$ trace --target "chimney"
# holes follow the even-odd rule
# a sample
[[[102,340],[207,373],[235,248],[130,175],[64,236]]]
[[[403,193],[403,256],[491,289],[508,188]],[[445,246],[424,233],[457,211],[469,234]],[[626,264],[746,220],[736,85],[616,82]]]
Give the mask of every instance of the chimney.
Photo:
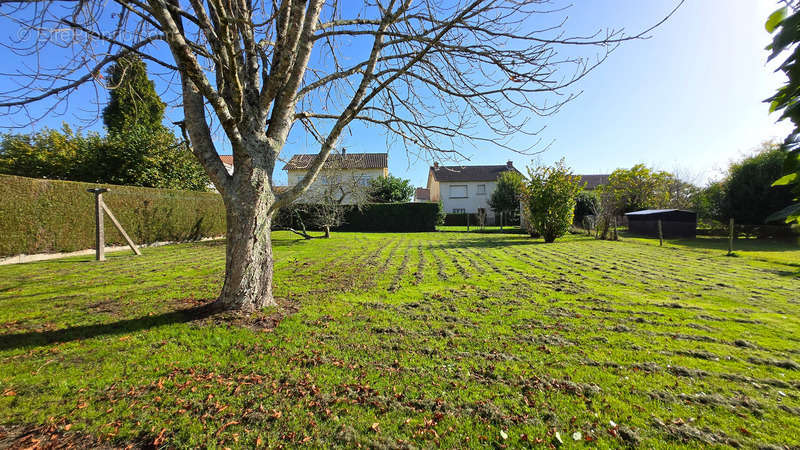
[[[513,162],[509,160],[508,162],[507,160],[507,167],[508,169],[512,169],[513,167]]]
[[[439,163],[438,162],[434,162],[433,164],[433,168],[436,170],[438,170],[439,166]]]

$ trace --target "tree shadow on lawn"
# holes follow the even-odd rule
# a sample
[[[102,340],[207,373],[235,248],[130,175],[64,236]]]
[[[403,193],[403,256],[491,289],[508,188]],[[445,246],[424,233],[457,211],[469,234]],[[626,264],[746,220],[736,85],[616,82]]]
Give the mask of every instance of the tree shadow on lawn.
[[[78,326],[51,331],[31,332],[12,334],[0,334],[0,351],[41,346],[52,344],[92,338],[105,335],[113,335],[124,334],[171,324],[183,323],[205,319],[219,312],[212,302],[199,306],[155,315],[117,321],[110,323]]]
[[[472,237],[456,239],[445,241],[431,241],[431,245],[433,249],[449,249],[468,248],[470,247],[492,249],[490,248],[502,248],[516,246],[542,245],[546,244],[541,237],[535,238],[531,238],[524,235],[513,235],[503,238],[476,238]],[[595,240],[587,238],[588,239],[574,239],[567,242],[574,242],[582,240]],[[555,244],[562,242],[557,240]]]

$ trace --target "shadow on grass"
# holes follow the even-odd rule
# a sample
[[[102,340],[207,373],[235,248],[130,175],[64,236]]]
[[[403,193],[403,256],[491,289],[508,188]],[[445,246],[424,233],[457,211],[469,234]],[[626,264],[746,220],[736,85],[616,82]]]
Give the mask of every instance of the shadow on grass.
[[[149,316],[102,324],[76,326],[57,330],[47,331],[10,334],[0,334],[0,351],[41,346],[57,343],[62,343],[108,335],[124,334],[171,324],[183,323],[206,318],[220,311],[212,302],[205,305]]]
[[[773,239],[745,238],[738,237],[733,243],[734,251],[759,252],[775,252],[796,251],[800,250],[800,240],[797,238]],[[712,250],[727,251],[729,242],[727,237],[701,237],[692,238],[675,238],[665,237],[665,241],[672,245],[694,249],[703,250]],[[620,234],[624,238],[630,238],[646,240],[650,240],[657,243],[658,238],[650,236],[625,232]]]

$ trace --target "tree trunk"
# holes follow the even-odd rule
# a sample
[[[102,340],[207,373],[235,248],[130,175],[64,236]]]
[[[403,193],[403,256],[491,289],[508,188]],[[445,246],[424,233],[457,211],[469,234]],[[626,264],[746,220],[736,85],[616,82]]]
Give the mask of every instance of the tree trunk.
[[[226,258],[226,271],[224,285],[217,301],[218,306],[224,309],[251,312],[276,304],[272,294],[273,260],[270,228],[273,214],[268,211],[272,201],[271,192],[259,193],[255,192],[245,193],[238,192],[225,201],[227,213]]]

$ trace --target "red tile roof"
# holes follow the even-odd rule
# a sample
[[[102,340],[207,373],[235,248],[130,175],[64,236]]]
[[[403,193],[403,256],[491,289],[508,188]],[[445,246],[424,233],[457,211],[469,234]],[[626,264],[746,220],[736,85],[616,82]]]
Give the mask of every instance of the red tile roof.
[[[233,155],[220,155],[220,159],[223,163],[224,164],[229,165],[233,165]]]
[[[341,168],[352,169],[373,169],[388,168],[388,153],[347,153],[344,155],[334,154],[330,154],[323,167],[325,169]],[[308,168],[317,154],[299,154],[293,156],[283,168],[285,170],[304,170]]]

